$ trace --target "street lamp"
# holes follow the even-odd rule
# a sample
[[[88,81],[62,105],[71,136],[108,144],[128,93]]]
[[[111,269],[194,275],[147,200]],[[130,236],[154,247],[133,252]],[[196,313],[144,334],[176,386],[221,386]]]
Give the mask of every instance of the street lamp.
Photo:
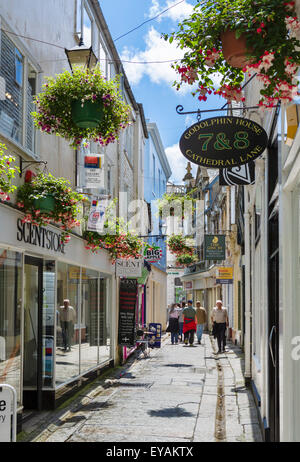
[[[83,66],[89,68],[87,69],[92,69],[97,63],[97,58],[93,51],[92,46],[88,48],[84,45],[82,37],[80,39],[79,45],[74,47],[71,50],[65,49],[65,53],[68,59],[69,64],[73,73],[73,66]]]

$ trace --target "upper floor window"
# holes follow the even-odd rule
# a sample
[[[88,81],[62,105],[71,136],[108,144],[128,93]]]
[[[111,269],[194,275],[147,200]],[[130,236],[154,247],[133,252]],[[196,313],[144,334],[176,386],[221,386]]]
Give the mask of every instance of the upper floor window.
[[[129,125],[125,130],[124,137],[124,148],[131,163],[133,162],[133,125]]]
[[[31,114],[34,109],[33,98],[36,93],[37,73],[33,66],[26,60],[24,55],[7,34],[2,31],[1,38],[0,75],[0,79],[2,83],[2,89],[0,101],[0,130],[3,135],[8,137],[33,152],[35,151],[35,131]]]
[[[79,40],[81,37],[85,46],[89,47],[93,46],[94,23],[92,15],[90,11],[86,0],[76,0],[76,21],[75,32]]]

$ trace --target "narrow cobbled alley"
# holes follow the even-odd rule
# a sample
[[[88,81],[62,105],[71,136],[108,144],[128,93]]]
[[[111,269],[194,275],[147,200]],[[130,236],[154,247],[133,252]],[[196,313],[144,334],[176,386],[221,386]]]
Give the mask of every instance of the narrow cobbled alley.
[[[56,420],[52,417],[50,424],[43,429],[40,419],[49,420],[49,412],[36,417],[36,424],[40,429],[40,433],[30,423],[34,436],[30,441],[39,442],[208,442],[226,441],[247,442],[262,441],[255,404],[250,390],[245,387],[243,375],[243,357],[240,349],[230,344],[226,353],[216,355],[214,341],[206,333],[200,346],[195,343],[192,347],[181,344],[171,346],[170,337],[165,337],[161,349],[152,350],[148,358],[140,354],[131,365],[113,377],[104,379],[70,405]]]

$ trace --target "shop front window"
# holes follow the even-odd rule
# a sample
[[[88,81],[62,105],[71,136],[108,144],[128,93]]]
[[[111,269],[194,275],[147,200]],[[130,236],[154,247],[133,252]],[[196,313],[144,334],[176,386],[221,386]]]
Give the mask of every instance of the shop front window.
[[[20,334],[21,330],[21,300],[22,288],[21,284],[22,266],[22,255],[16,252],[0,249],[0,384],[5,383],[14,387],[17,393],[18,401],[19,405],[21,401],[21,338]]]
[[[98,272],[86,269],[82,269],[82,283],[81,324],[82,328],[81,333],[81,372],[84,372],[96,366],[98,362],[99,328],[99,321],[100,321],[98,308],[99,304],[99,281]]]
[[[101,277],[100,280],[100,311],[99,315],[100,321],[100,326],[99,349],[99,364],[109,359],[111,354],[110,348],[111,344],[111,314],[110,305],[108,297],[109,291],[109,287],[110,279]]]
[[[56,321],[57,325],[56,338],[56,385],[60,385],[77,376],[80,374],[80,367],[79,360],[80,354],[79,350],[81,329],[79,316],[80,296],[80,279],[81,271],[80,267],[73,266],[59,262],[57,270],[57,302]]]

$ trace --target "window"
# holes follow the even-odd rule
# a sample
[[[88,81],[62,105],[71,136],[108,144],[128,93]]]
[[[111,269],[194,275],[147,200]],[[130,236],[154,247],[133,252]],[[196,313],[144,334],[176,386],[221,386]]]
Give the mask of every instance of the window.
[[[6,383],[16,388],[19,405],[21,401],[21,371],[20,367],[21,343],[21,319],[22,275],[22,254],[3,249],[0,249],[0,383]]]
[[[33,100],[36,93],[37,74],[30,64],[28,69],[27,88],[27,96],[26,119],[26,148],[33,152],[35,151],[35,138],[34,134],[35,132],[33,120],[31,114],[34,111],[35,107]]]
[[[5,33],[1,33],[1,58],[0,75],[5,80],[6,88],[5,99],[0,101],[0,129],[3,134],[22,144],[22,132],[23,128],[22,124],[23,110],[23,57],[19,51]]]
[[[22,87],[23,83],[23,57],[22,55],[16,47],[15,50],[15,80],[17,84],[21,87]]]
[[[156,170],[155,160],[155,156],[153,153],[152,158],[152,170],[153,186],[153,193],[155,193],[155,185],[156,177],[155,179],[156,173],[155,169]]]
[[[30,63],[24,68],[24,56],[7,35],[2,32],[1,37],[1,49],[0,72],[1,91],[0,100],[0,130],[4,136],[6,136],[17,142],[30,151],[35,152],[35,137],[36,132],[31,115],[31,113],[34,109],[33,99],[36,93],[37,85],[37,72]],[[23,115],[23,108],[25,100],[25,110]]]
[[[76,5],[76,14],[75,33],[78,39],[82,38],[85,46],[90,47],[93,45],[93,39],[94,27],[92,15],[89,13],[87,2],[84,0],[77,0]]]
[[[132,164],[133,160],[133,127],[134,126],[130,125],[126,128],[125,133],[125,144],[124,148],[129,159]]]

